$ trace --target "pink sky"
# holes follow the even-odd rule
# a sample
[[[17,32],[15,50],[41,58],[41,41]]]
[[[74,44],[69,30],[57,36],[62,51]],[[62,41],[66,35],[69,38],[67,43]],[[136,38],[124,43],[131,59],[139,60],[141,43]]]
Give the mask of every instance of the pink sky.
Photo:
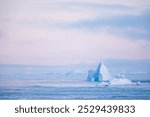
[[[121,33],[127,33],[132,32],[136,34],[140,33],[144,34],[148,32],[148,30],[144,28],[143,29],[130,26],[123,27],[114,27],[111,25],[105,25],[97,26],[94,30],[90,30],[89,25],[81,27],[77,27],[73,28],[71,24],[77,24],[78,22],[87,21],[99,18],[104,20],[127,15],[134,16],[140,16],[144,12],[149,10],[150,2],[146,1],[141,2],[138,0],[136,2],[128,1],[128,2],[124,0],[121,2],[118,0],[109,3],[107,2],[100,2],[99,0],[89,1],[82,1],[82,3],[78,0],[70,2],[66,0],[60,1],[56,0],[55,2],[46,0],[45,2],[39,0],[37,1],[33,0],[25,2],[20,2],[17,0],[15,2],[11,2],[11,0],[6,0],[0,4],[0,14],[1,12],[0,21],[0,64],[10,63],[33,64],[65,64],[88,63],[98,61],[102,59],[114,58],[119,59],[150,59],[150,41],[144,37],[139,39],[132,39],[128,36],[125,36]],[[122,8],[119,6],[123,6],[131,8],[130,10],[127,8]],[[101,6],[95,8],[94,5],[98,5]],[[92,7],[86,6],[88,5]],[[113,8],[116,7],[117,9]]]

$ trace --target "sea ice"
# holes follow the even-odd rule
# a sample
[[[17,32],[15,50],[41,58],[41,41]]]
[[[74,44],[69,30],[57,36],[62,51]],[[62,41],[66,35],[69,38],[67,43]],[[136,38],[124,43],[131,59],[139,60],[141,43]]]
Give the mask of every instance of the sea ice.
[[[95,86],[100,87],[106,87],[110,86],[110,83],[108,82],[101,82]]]
[[[134,84],[132,81],[126,78],[116,78],[114,79],[109,81],[110,83],[110,85],[130,85]]]

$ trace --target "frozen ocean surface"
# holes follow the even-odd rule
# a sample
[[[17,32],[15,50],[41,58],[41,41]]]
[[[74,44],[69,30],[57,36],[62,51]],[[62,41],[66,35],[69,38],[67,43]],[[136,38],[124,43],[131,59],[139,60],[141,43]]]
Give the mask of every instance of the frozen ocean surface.
[[[120,70],[127,70],[125,71],[111,70],[111,74],[115,76],[117,74],[123,74],[127,77],[134,82],[140,82],[140,85],[121,85],[105,87],[100,87],[98,82],[88,82],[86,81],[88,69],[92,67],[90,66],[86,66],[82,67],[78,66],[70,67],[48,66],[42,66],[20,65],[0,65],[0,99],[3,100],[8,100],[12,99],[17,100],[36,100],[34,99],[44,100],[48,99],[49,100],[67,100],[65,99],[72,100],[107,100],[114,100],[118,99],[121,100],[125,99],[130,100],[135,100],[140,99],[149,100],[150,98],[150,72],[146,70],[147,71],[142,71],[136,70],[137,71],[128,70],[123,68]]]

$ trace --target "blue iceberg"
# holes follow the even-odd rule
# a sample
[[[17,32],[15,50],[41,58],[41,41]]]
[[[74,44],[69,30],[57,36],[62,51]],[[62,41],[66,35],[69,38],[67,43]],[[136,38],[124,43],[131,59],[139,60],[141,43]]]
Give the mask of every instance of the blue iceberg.
[[[118,85],[132,85],[137,83],[134,83],[130,80],[124,77],[115,78],[111,76],[111,75],[105,65],[101,62],[98,66],[96,70],[89,70],[88,72],[87,81],[94,82],[99,82],[99,86],[103,86]]]

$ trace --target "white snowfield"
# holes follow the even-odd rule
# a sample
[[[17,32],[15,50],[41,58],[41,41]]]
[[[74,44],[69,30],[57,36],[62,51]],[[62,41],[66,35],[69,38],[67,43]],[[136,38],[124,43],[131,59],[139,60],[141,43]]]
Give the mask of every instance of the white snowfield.
[[[100,63],[97,68],[96,70],[89,70],[88,73],[87,81],[92,81],[90,82],[96,81],[94,82],[98,82],[100,83],[96,86],[103,86],[118,85],[127,85],[140,84],[138,83],[134,83],[130,80],[124,77],[115,78],[111,76],[111,75],[106,67],[103,63]]]

